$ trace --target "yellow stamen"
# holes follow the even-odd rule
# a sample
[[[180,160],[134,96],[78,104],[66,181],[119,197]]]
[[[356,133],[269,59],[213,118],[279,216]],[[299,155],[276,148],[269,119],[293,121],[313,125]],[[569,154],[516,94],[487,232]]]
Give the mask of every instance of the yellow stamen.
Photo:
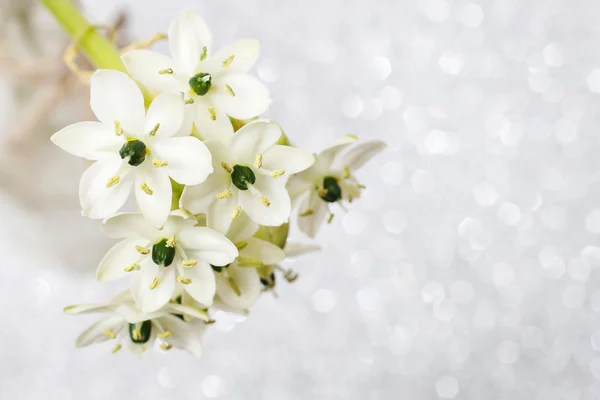
[[[158,337],[163,339],[167,338],[172,337],[172,333],[168,330],[167,331],[157,334]]]
[[[226,85],[225,86],[225,90],[233,97],[235,97],[235,93],[231,87],[232,86]]]
[[[148,195],[153,195],[153,191],[146,182],[145,182],[140,185],[140,189],[146,193]]]
[[[207,47],[205,46],[203,46],[202,51],[200,58],[201,61],[204,61],[207,57]]]
[[[169,68],[165,69],[159,70],[159,74],[173,74],[174,72],[172,68]]]
[[[108,188],[110,188],[120,183],[120,177],[116,175],[114,176],[113,176],[107,181],[106,186]]]
[[[131,333],[133,339],[138,341],[142,339],[141,333],[138,329],[134,329]]]
[[[348,167],[344,167],[344,171],[343,176],[344,179],[348,179],[350,176],[351,175],[350,170]]]
[[[230,174],[234,173],[233,172],[233,168],[230,165],[223,161],[222,163],[221,161],[221,165],[224,170]]]
[[[279,169],[271,172],[271,176],[276,179],[284,175],[285,173],[285,169]]]
[[[148,134],[150,136],[155,136],[155,135],[160,127],[160,123],[157,123],[154,127]]]
[[[232,220],[236,218],[240,215],[242,210],[240,206],[235,206],[233,210],[231,220],[232,218]]]
[[[140,270],[140,265],[136,263],[134,263],[124,268],[125,273],[126,272],[132,272],[134,270]]]
[[[309,209],[305,210],[306,211],[300,213],[299,216],[301,217],[305,217],[313,214],[314,212],[314,210],[310,209]]]
[[[121,351],[122,345],[120,344],[118,344],[113,348],[112,353],[114,354],[118,352],[120,349]]]
[[[222,64],[225,68],[230,66],[233,61],[235,57],[235,55],[232,55],[225,60],[224,60]]]
[[[150,289],[153,290],[160,284],[160,279],[157,277],[155,277],[151,284],[149,286]]]
[[[332,212],[329,216],[328,220],[327,221],[328,225],[329,224],[333,221],[334,215]]]
[[[175,246],[176,244],[176,240],[177,240],[175,235],[174,235],[169,238],[166,244],[167,247],[171,247],[171,248]]]
[[[197,265],[197,260],[191,259],[187,259],[189,260],[185,260],[182,262],[182,266],[185,268],[191,268]]]
[[[178,276],[177,279],[177,281],[185,285],[190,284],[192,281],[192,279],[187,277],[182,276]]]
[[[328,190],[323,188],[324,189],[319,189],[317,192],[317,194],[321,197],[323,197],[327,195],[328,194]]]
[[[139,254],[146,255],[150,253],[150,250],[143,247],[139,245],[136,245],[135,247]]]
[[[152,153],[151,152],[150,148],[147,147],[145,151],[145,155],[148,156]]]
[[[246,241],[241,241],[235,244],[235,246],[236,246],[238,250],[240,250],[244,248],[248,245],[248,242]]]
[[[172,347],[172,345],[164,343],[160,345],[160,347],[161,349],[166,351],[171,349]]]
[[[168,165],[168,162],[160,160],[153,160],[153,165],[155,168],[159,168],[164,167]]]
[[[231,288],[237,296],[241,296],[241,291],[239,287],[235,281],[230,275],[227,279],[228,283],[229,284]]]
[[[216,198],[219,199],[227,199],[232,197],[232,195],[233,195],[231,190],[227,190],[216,194]]]
[[[257,169],[261,168],[263,161],[263,156],[261,153],[257,153],[256,156],[254,166]]]
[[[104,330],[103,333],[105,336],[111,339],[117,338],[116,337],[116,335],[111,331],[107,329],[108,330]]]
[[[260,260],[255,258],[247,257],[240,256],[239,258],[238,256],[238,261],[242,264],[248,265],[250,266],[254,266],[258,267],[263,266],[263,262]]]
[[[189,98],[183,102],[187,105],[194,104],[195,100],[192,98]]]
[[[266,207],[270,207],[271,204],[268,198],[264,196],[261,196],[260,199],[261,203]]]
[[[123,130],[119,121],[115,120],[114,123],[114,127],[115,135],[119,136],[123,134]]]
[[[209,107],[208,110],[210,117],[212,121],[215,121],[217,117],[216,113],[216,109],[213,107]]]

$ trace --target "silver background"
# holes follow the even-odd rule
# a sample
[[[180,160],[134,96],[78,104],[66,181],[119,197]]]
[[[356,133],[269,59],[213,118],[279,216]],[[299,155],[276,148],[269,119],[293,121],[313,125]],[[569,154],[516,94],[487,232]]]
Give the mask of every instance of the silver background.
[[[62,315],[64,305],[104,299],[120,287],[93,282],[93,270],[111,242],[101,237],[97,223],[78,216],[77,183],[85,164],[51,146],[47,140],[53,130],[83,117],[73,113],[73,104],[85,104],[85,98],[62,103],[52,117],[52,124],[17,150],[3,144],[0,160],[0,253],[3,261],[0,283],[0,399],[370,399],[494,399],[592,400],[600,398],[600,252],[599,155],[600,81],[600,3],[593,0],[512,0],[478,1],[447,0],[163,1],[88,1],[83,2],[90,19],[103,24],[124,6],[131,14],[130,35],[141,39],[166,30],[171,19],[185,6],[199,10],[212,28],[217,46],[246,36],[262,39],[262,53],[255,72],[269,85],[274,103],[267,115],[278,120],[295,143],[314,152],[345,132],[386,140],[390,149],[358,173],[367,190],[347,215],[340,210],[317,239],[324,251],[289,263],[301,276],[292,286],[280,281],[277,298],[265,294],[246,321],[222,315],[206,336],[204,359],[196,360],[182,352],[149,353],[139,360],[125,351],[110,355],[110,344],[76,351],[73,340],[94,318]],[[18,116],[19,105],[13,101],[10,78],[2,78],[0,86],[0,127],[7,132]],[[42,14],[39,27],[52,26]],[[295,230],[291,239],[304,240]]]

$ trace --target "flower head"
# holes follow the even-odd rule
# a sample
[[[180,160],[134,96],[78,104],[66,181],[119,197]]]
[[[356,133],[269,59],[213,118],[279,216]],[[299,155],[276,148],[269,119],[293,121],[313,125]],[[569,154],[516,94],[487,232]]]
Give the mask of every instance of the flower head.
[[[204,140],[227,139],[233,135],[233,129],[228,116],[240,119],[248,119],[259,115],[266,111],[271,102],[268,91],[258,79],[246,73],[255,63],[259,55],[260,41],[252,39],[243,39],[214,52],[211,31],[201,17],[193,11],[185,10],[174,20],[169,29],[169,44],[171,57],[148,50],[134,50],[123,55],[122,59],[127,69],[134,78],[150,88],[165,92],[183,94],[186,105],[187,121],[194,123]]]
[[[315,161],[311,154],[293,147],[276,144],[281,135],[281,128],[274,121],[258,120],[245,125],[228,142],[214,141],[205,142],[213,156],[213,167],[215,172],[201,185],[194,187],[186,187],[181,198],[181,208],[190,211],[194,214],[203,213],[207,214],[207,225],[221,232],[227,232],[229,225],[244,210],[255,223],[268,226],[277,226],[286,222],[291,212],[291,202],[282,177],[305,170]]]
[[[323,221],[331,214],[329,205],[335,203],[350,202],[360,197],[361,191],[364,187],[356,179],[354,172],[385,148],[386,144],[380,141],[369,141],[357,144],[348,150],[348,148],[359,139],[353,135],[347,135],[338,139],[319,154],[311,168],[291,177],[288,181],[287,188],[294,204],[300,203],[298,224],[300,229],[311,238],[315,237]]]
[[[111,248],[101,262],[96,273],[96,279],[100,281],[111,281],[131,276],[131,291],[134,300],[143,312],[153,312],[167,304],[174,294],[184,291],[206,308],[212,304],[215,291],[215,279],[211,265],[224,266],[232,262],[239,255],[235,245],[223,235],[209,228],[194,226],[198,223],[194,218],[186,219],[181,213],[174,212],[168,218],[163,229],[159,230],[154,228],[139,213],[126,213],[107,219],[103,228],[109,237],[125,239]]]
[[[210,152],[201,141],[193,137],[173,137],[181,128],[184,116],[183,100],[176,95],[162,94],[156,97],[146,113],[142,93],[135,83],[124,73],[111,70],[99,70],[91,77],[91,107],[99,122],[81,122],[68,126],[52,136],[52,141],[64,150],[77,156],[96,161],[84,172],[80,184],[80,200],[83,214],[95,219],[101,219],[109,217],[119,210],[126,201],[133,185],[138,205],[143,215],[156,227],[162,226],[170,212],[172,188],[169,177],[182,184],[191,185],[202,183],[212,171]]]

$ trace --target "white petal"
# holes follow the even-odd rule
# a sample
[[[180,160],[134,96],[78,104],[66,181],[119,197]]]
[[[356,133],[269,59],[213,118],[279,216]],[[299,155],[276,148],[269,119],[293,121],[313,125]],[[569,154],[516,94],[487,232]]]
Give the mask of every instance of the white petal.
[[[175,275],[176,269],[174,264],[168,267],[163,267],[157,265],[148,258],[142,264],[140,271],[136,271],[132,273],[131,289],[135,302],[142,312],[147,313],[156,311],[169,302],[174,292],[176,285]],[[149,288],[156,277],[161,281],[153,290]]]
[[[252,220],[261,225],[272,226],[278,226],[288,221],[291,211],[291,203],[290,198],[282,182],[278,182],[272,178],[263,176],[255,183],[255,187],[261,192],[261,195],[254,195],[248,190],[239,192],[239,202],[244,211],[246,211]],[[269,200],[270,204],[268,207],[263,204],[260,199],[262,195]]]
[[[246,309],[236,308],[233,307],[224,302],[219,296],[220,295],[216,294],[213,303],[213,308],[217,310],[223,311],[229,313],[237,314],[242,316],[246,316],[249,314],[249,310]]]
[[[183,269],[185,277],[192,279],[191,283],[184,285],[184,289],[199,303],[206,307],[210,307],[212,304],[216,289],[215,278],[212,268],[208,262],[198,260],[198,264],[191,268],[187,268]]]
[[[221,300],[229,306],[236,309],[249,309],[254,306],[261,292],[261,286],[260,279],[255,269],[247,268],[240,268],[233,264],[226,269],[235,282],[241,294],[239,296],[233,289],[225,276],[225,272],[216,273],[216,278],[217,292]]]
[[[230,179],[222,174],[212,173],[202,184],[194,186],[186,186],[183,191],[180,201],[180,207],[193,213],[194,214],[203,213],[207,213],[210,205],[217,200],[216,198],[216,194],[225,190],[230,182]]]
[[[79,122],[66,127],[54,134],[51,138],[52,142],[64,150],[76,156],[92,160],[97,160],[103,153],[110,152],[116,153],[125,141],[124,136],[118,136],[106,125],[99,122]]]
[[[237,163],[243,165],[254,165],[257,152],[263,154],[267,149],[275,144],[282,134],[280,126],[275,121],[257,120],[246,125],[236,132],[229,146],[229,155]]]
[[[149,88],[165,92],[178,93],[186,89],[181,83],[173,74],[159,74],[160,71],[175,67],[174,62],[171,58],[162,54],[153,51],[145,50],[134,50],[123,54],[121,58],[128,72],[138,81]]]
[[[188,105],[185,111],[193,113],[193,119],[196,129],[203,140],[213,140],[220,141],[227,144],[231,139],[234,133],[233,127],[229,118],[223,110],[205,102],[197,101],[192,105]],[[214,114],[209,111],[213,107]]]
[[[76,347],[84,347],[94,343],[98,343],[110,340],[110,338],[104,334],[104,331],[109,330],[116,335],[124,327],[124,319],[120,316],[109,316],[96,322],[86,329],[76,340]]]
[[[296,175],[289,177],[286,187],[290,196],[292,207],[294,207],[302,200],[303,196],[310,192],[312,188],[313,184],[311,181],[307,181]]]
[[[320,251],[321,247],[315,244],[297,243],[293,243],[287,242],[284,250],[287,257],[297,257],[311,252]]]
[[[180,95],[165,93],[161,93],[152,102],[147,113],[144,133],[147,133],[154,129],[158,123],[159,127],[155,135],[158,139],[167,138],[176,134],[181,128],[184,118],[184,105],[183,100]]]
[[[321,151],[317,158],[319,163],[323,169],[328,170],[331,166],[336,157],[345,149],[352,144],[358,141],[358,137],[352,134],[348,134],[337,138]]]
[[[159,230],[153,227],[151,223],[140,213],[122,213],[114,216],[106,220],[102,226],[102,230],[108,237],[117,238],[146,239],[146,241],[154,242],[157,238],[162,237]]]
[[[169,29],[169,45],[171,53],[176,62],[183,72],[190,76],[195,74],[195,70],[199,63],[204,46],[209,51],[212,45],[212,35],[208,27],[200,15],[191,10],[184,10],[172,23]]]
[[[82,313],[84,314],[101,312],[105,312],[110,310],[114,305],[110,303],[95,303],[91,304],[87,304],[73,305],[65,307],[63,311],[68,314],[78,314]]]
[[[128,323],[137,323],[163,316],[165,313],[164,308],[154,312],[148,313],[144,313],[139,310],[134,304],[124,304],[117,307],[115,311],[121,315]]]
[[[235,244],[245,241],[253,236],[257,232],[259,228],[258,224],[251,220],[246,212],[242,212],[241,214],[232,221],[226,236]]]
[[[135,184],[135,193],[137,202],[144,217],[149,220],[151,224],[157,228],[161,228],[164,224],[170,212],[172,192],[171,183],[166,173],[158,170],[142,171],[137,173]],[[148,193],[142,188],[145,183],[149,189]]]
[[[180,232],[178,239],[178,244],[184,248],[189,257],[199,261],[202,260],[214,265],[221,266],[231,263],[238,255],[238,251],[234,244],[222,234],[212,229],[204,227],[193,227]]]
[[[113,125],[114,121],[119,121],[123,130],[130,133],[137,134],[142,132],[144,128],[145,112],[144,101],[143,96],[139,88],[133,80],[124,73],[114,70],[98,70],[91,76],[90,87],[90,103],[92,110],[98,119],[104,123],[109,125]]]
[[[180,304],[170,302],[165,308],[172,314],[178,314],[187,315],[191,317],[199,319],[203,321],[208,322],[210,318],[207,311],[193,306],[188,304]]]
[[[308,168],[314,163],[314,156],[310,153],[290,146],[274,145],[266,150],[263,155],[263,163],[262,167],[268,170],[273,171],[279,169],[284,169],[287,175],[295,174]]]
[[[99,281],[106,282],[121,279],[131,273],[129,272],[125,272],[125,268],[135,263],[139,263],[140,258],[143,256],[136,250],[136,246],[146,246],[148,242],[145,240],[125,240],[118,243],[109,250],[100,263],[96,272],[95,279]]]
[[[231,224],[235,207],[238,206],[238,191],[233,187],[232,193],[232,197],[227,199],[218,199],[212,203],[208,208],[208,211],[206,216],[207,220],[207,226],[212,229],[224,234],[228,231]]]
[[[213,172],[212,157],[207,147],[199,139],[189,136],[187,137],[175,137],[164,140],[157,141],[153,147],[153,151],[156,159],[165,161],[169,164],[161,169],[173,179],[179,183],[186,185],[196,185],[205,181],[209,174]]]
[[[202,345],[201,341],[204,329],[204,322],[186,322],[174,316],[167,315],[160,318],[159,322],[163,327],[171,332],[173,336],[169,339],[169,343],[173,345],[174,347],[184,349],[194,356],[200,358],[202,354]]]
[[[382,141],[375,140],[361,143],[357,145],[344,154],[339,161],[339,167],[347,167],[352,170],[356,170],[360,168],[376,155],[388,146]]]
[[[103,219],[111,216],[119,210],[126,201],[129,195],[133,181],[130,176],[122,176],[119,183],[111,187],[107,187],[108,180],[118,173],[122,160],[117,156],[106,159],[101,163],[97,162],[91,165],[83,174],[80,181],[79,194],[83,215],[93,219]]]
[[[210,57],[219,67],[223,68],[225,73],[244,72],[248,71],[256,62],[258,58],[261,44],[259,40],[255,39],[241,39],[224,47]],[[224,68],[223,63],[227,60],[229,60],[233,55],[233,60]]]
[[[312,214],[298,217],[298,225],[301,231],[311,238],[314,238],[317,234],[321,226],[327,217],[329,209],[326,202],[319,197],[316,191],[313,191],[303,202],[299,210],[301,214],[309,210],[312,210]]]
[[[240,257],[248,257],[262,261],[264,265],[274,265],[285,259],[286,255],[282,249],[275,245],[269,242],[255,238],[249,238],[247,241],[247,245],[240,250]]]
[[[256,78],[250,75],[243,73],[228,74],[214,80],[212,98],[216,107],[231,116],[238,119],[249,119],[263,114],[269,107],[271,103],[269,92],[265,85]],[[234,94],[232,95],[226,86],[230,87]]]

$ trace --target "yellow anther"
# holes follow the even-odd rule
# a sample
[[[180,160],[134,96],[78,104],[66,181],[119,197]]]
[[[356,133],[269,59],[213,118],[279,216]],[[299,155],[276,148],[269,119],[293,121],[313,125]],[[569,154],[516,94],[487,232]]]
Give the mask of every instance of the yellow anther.
[[[111,339],[117,338],[116,337],[116,335],[111,331],[107,329],[108,330],[104,330],[103,333],[105,336]]]
[[[124,268],[125,273],[126,272],[132,272],[134,270],[140,270],[140,265],[136,263],[134,263]]]
[[[188,105],[190,104],[194,104],[195,100],[192,98],[188,98],[188,99],[184,101],[184,104]]]
[[[263,160],[263,156],[261,153],[257,153],[256,156],[254,164],[254,166],[257,170],[258,169],[262,167]]]
[[[241,296],[241,291],[239,287],[235,281],[230,275],[227,279],[228,284],[237,296]]]
[[[239,263],[245,265],[258,267],[263,266],[263,262],[261,260],[254,258],[250,257],[246,257],[240,256],[238,259]]]
[[[148,134],[150,136],[155,136],[155,135],[160,127],[160,123],[157,123],[154,127]]]
[[[344,171],[343,176],[344,179],[348,179],[350,177],[351,173],[349,168],[348,167],[344,167]]]
[[[118,352],[120,349],[121,351],[122,345],[120,344],[118,344],[113,348],[112,353],[114,354]]]
[[[335,214],[331,213],[328,218],[327,223],[329,224],[333,221],[334,215]]]
[[[131,333],[131,335],[133,339],[138,341],[142,339],[142,337],[141,333],[138,329],[134,329]]]
[[[319,189],[317,192],[317,194],[321,197],[323,197],[327,195],[328,194],[328,190],[323,188],[324,189]]]
[[[114,123],[114,130],[116,135],[119,136],[123,134],[123,130],[119,121],[115,120]]]
[[[158,73],[162,75],[165,74],[173,74],[174,72],[172,68],[169,68],[160,70],[159,71]]]
[[[182,276],[178,276],[177,279],[177,281],[185,285],[190,284],[192,281],[192,279],[187,277]]]
[[[264,196],[261,196],[260,199],[261,203],[266,207],[270,207],[271,204],[268,198]]]
[[[175,235],[171,236],[167,241],[166,246],[171,248],[175,246],[177,240]]]
[[[150,250],[146,248],[139,245],[136,245],[135,248],[139,254],[146,255],[150,253]]]
[[[279,169],[275,170],[270,173],[273,178],[278,178],[284,175],[285,173],[285,169]]]
[[[214,107],[209,107],[208,110],[210,117],[212,121],[215,121],[217,117],[216,110]]]
[[[160,284],[160,279],[157,277],[155,277],[151,284],[149,286],[150,289],[153,290]]]
[[[140,189],[146,193],[148,195],[153,195],[153,191],[146,182],[145,182],[140,185]]]
[[[151,152],[150,148],[147,147],[145,151],[145,155],[147,156],[151,155],[152,152]]]
[[[231,56],[227,58],[227,59],[223,61],[222,65],[224,66],[222,67],[226,67],[230,66],[233,61],[235,57],[235,55],[231,55]]]
[[[203,46],[202,51],[200,58],[201,61],[204,61],[207,57],[207,47],[205,46]]]
[[[300,213],[299,216],[301,217],[305,217],[313,214],[314,212],[314,210],[310,209],[309,209],[305,210],[306,211]]]
[[[248,242],[246,241],[241,241],[235,244],[235,246],[236,246],[238,250],[242,250],[244,248],[248,245]]]
[[[168,330],[165,331],[161,333],[157,334],[157,337],[164,339],[167,338],[172,337],[172,333]]]
[[[116,175],[109,178],[109,179],[106,184],[106,188],[110,188],[120,183],[120,177]]]
[[[225,86],[225,90],[233,97],[235,97],[235,93],[231,87],[232,86],[226,85]]]
[[[232,191],[230,190],[225,190],[227,191],[220,192],[216,194],[216,198],[219,199],[227,199],[232,197],[233,195]]]
[[[160,160],[153,160],[153,165],[155,168],[159,168],[164,167],[168,165],[168,162]]]
[[[161,349],[166,351],[171,349],[172,347],[172,345],[164,343],[160,345],[160,347]]]
[[[236,218],[241,214],[242,210],[243,209],[239,206],[235,206],[233,210],[231,218],[232,220]]]
[[[233,168],[230,165],[223,161],[222,163],[221,161],[221,165],[224,170],[230,174],[234,173],[233,172]]]
[[[197,265],[197,260],[193,259],[187,259],[189,260],[185,260],[182,262],[182,266],[185,268],[191,268]]]

